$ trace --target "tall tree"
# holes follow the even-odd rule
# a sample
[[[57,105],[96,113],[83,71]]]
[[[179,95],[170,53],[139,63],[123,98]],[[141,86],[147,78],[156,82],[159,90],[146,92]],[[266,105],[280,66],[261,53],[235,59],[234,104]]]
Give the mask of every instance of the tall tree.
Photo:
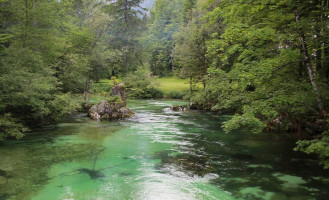
[[[150,55],[149,63],[151,69],[154,74],[162,76],[169,75],[174,71],[175,67],[173,60],[174,48],[174,40],[173,35],[178,32],[179,28],[183,21],[183,1],[179,0],[173,0],[169,1],[161,0],[156,0],[154,6],[154,7],[151,11],[151,16],[148,25],[148,37],[145,42],[146,50]]]
[[[215,32],[215,28],[206,26],[206,21],[205,17],[207,10],[203,9],[204,1],[200,0],[195,3],[195,8],[194,8],[186,12],[187,16],[191,15],[193,17],[189,19],[186,23],[180,27],[179,31],[174,36],[175,41],[174,56],[177,67],[177,73],[184,77],[190,77],[193,83],[202,83],[204,93],[206,90],[207,70],[209,66],[209,60],[206,55],[207,51],[206,42],[210,37],[210,33]]]
[[[103,8],[106,2],[95,0],[83,0],[79,1],[71,0],[63,1],[51,0],[47,1],[35,0],[14,0],[12,1],[1,1],[1,10],[8,10],[3,14],[0,36],[1,42],[0,80],[0,140],[9,136],[20,137],[22,131],[32,127],[55,121],[75,108],[65,92],[80,92],[84,90],[85,80],[96,80],[101,73],[99,69],[108,68],[107,60],[111,57],[104,35],[110,22],[108,15],[104,14]]]
[[[53,1],[47,2],[35,0],[16,0],[12,1],[5,1],[3,5],[10,7],[16,11],[6,16],[6,23],[2,31],[11,36],[9,40],[6,41],[1,52],[0,71],[0,140],[10,136],[19,137],[22,130],[26,130],[25,127],[46,122],[54,117],[52,111],[55,101],[59,98],[57,90],[58,82],[54,76],[54,71],[52,67],[56,58],[56,53],[53,49],[57,46],[52,42],[58,41],[58,37],[52,33],[56,30],[56,23],[58,7],[58,1]],[[57,110],[62,109],[58,106]]]
[[[112,37],[111,43],[113,48],[119,51],[123,55],[121,72],[124,71],[127,73],[137,68],[137,66],[142,64],[142,60],[140,56],[140,44],[138,40],[143,29],[144,22],[143,17],[144,13],[142,11],[145,9],[140,6],[142,1],[143,0],[118,0],[109,3],[108,7],[108,11],[109,16],[113,19],[113,22],[109,28],[109,32]]]

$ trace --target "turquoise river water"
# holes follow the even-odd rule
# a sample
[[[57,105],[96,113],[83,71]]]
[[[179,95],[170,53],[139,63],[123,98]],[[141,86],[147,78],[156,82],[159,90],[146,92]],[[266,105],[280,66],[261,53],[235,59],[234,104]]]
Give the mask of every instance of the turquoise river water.
[[[180,105],[186,102],[163,100],[131,100],[128,105],[136,114],[129,119],[96,122],[81,114],[75,115],[54,127],[36,132],[18,141],[8,141],[0,146],[0,200],[111,200],[167,200],[227,200],[240,199],[255,200],[259,199],[270,200],[298,200],[329,199],[329,173],[321,168],[314,159],[292,150],[294,146],[294,139],[285,134],[268,134],[254,135],[244,131],[237,131],[227,134],[222,131],[221,126],[230,116],[215,116],[210,113],[198,112],[174,112],[167,108],[173,105]]]

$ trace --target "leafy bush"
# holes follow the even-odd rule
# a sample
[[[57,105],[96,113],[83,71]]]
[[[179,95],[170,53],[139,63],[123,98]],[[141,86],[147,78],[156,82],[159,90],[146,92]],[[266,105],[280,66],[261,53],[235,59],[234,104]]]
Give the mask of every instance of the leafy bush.
[[[141,98],[141,99],[146,98],[163,98],[164,94],[164,93],[156,88],[152,87],[147,87],[149,88],[140,89],[142,88],[131,88],[127,89],[127,95],[128,97]]]
[[[143,98],[162,98],[163,96],[163,92],[155,88],[157,76],[152,76],[151,73],[148,69],[141,67],[140,67],[133,73],[129,73],[123,80],[126,88],[127,94],[128,97]]]
[[[144,91],[144,95],[143,93],[144,98],[163,98],[164,94],[162,91],[156,88],[152,87],[148,88],[147,87]]]
[[[297,143],[297,147],[294,148],[295,151],[300,151],[309,154],[313,154],[317,155],[320,160],[320,164],[322,164],[324,168],[325,169],[329,169],[329,121],[329,115],[327,116],[326,125],[326,129],[319,138],[314,139],[310,140],[299,140]]]
[[[170,92],[168,93],[170,94],[167,94],[168,97],[174,99],[184,99],[185,96],[189,94],[186,92],[172,91]]]
[[[6,139],[8,137],[14,137],[18,139],[19,139],[24,136],[23,135],[22,132],[24,132],[28,130],[29,129],[25,127],[17,120],[13,118],[12,118],[10,114],[5,114],[1,116],[0,117],[0,141],[2,141]]]
[[[92,93],[103,93],[105,92],[110,93],[112,89],[112,85],[111,85],[107,83],[95,83],[92,85],[91,92]]]
[[[325,169],[329,169],[329,145],[328,147],[329,139],[328,132],[324,133],[322,138],[318,139],[308,140],[299,140],[297,143],[297,147],[293,149],[296,151],[300,151],[304,152],[308,154],[314,154],[318,156],[320,160],[320,164],[322,164],[324,168]]]
[[[106,100],[110,103],[115,103],[113,104],[119,103],[123,103],[122,99],[117,95],[114,95],[116,96],[106,98]]]
[[[51,111],[51,112],[48,117],[52,120],[56,121],[70,114],[74,111],[78,110],[80,106],[79,101],[73,98],[72,97],[70,94],[59,94],[55,96],[53,100],[49,102],[49,108]]]

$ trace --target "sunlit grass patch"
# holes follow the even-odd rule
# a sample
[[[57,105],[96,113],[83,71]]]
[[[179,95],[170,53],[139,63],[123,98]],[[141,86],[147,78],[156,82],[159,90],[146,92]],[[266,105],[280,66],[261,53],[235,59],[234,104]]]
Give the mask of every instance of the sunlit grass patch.
[[[166,77],[164,78],[159,78],[158,81],[160,85],[158,86],[158,90],[159,89],[164,92],[167,93],[174,91],[179,92],[185,92],[189,91],[189,80],[187,79],[181,79],[173,77]]]
[[[99,80],[99,83],[106,83],[112,85],[113,85],[113,81],[110,79],[103,79]]]

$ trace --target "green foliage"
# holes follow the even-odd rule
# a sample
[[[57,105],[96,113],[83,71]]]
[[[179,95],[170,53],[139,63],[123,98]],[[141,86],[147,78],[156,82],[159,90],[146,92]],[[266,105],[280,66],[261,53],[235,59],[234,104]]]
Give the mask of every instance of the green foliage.
[[[211,97],[215,103],[215,109],[221,109],[234,108],[238,114],[229,122],[224,127],[227,131],[238,127],[253,126],[258,127],[253,130],[260,133],[263,128],[271,126],[264,126],[277,119],[281,128],[286,130],[294,128],[296,121],[303,121],[304,116],[313,116],[317,114],[311,111],[316,109],[316,97],[309,81],[309,77],[306,70],[306,67],[301,64],[301,57],[304,56],[300,54],[298,33],[295,27],[294,5],[286,4],[291,9],[281,9],[282,2],[277,2],[277,7],[272,7],[262,2],[252,5],[241,2],[237,4],[227,1],[223,1],[218,4],[218,8],[209,13],[210,24],[217,23],[211,21],[216,18],[221,20],[224,30],[219,38],[217,33],[212,35],[213,39],[206,41],[209,47],[207,50],[208,57],[212,60],[212,67],[217,69],[208,70],[214,78],[221,80],[219,81],[210,81],[214,86],[210,87],[208,93],[212,92],[219,95]],[[286,13],[283,19],[279,13]],[[311,16],[305,16],[304,20],[308,20]],[[250,109],[244,109],[245,105]],[[272,22],[271,19],[277,19]],[[329,86],[324,86],[324,89]]]
[[[91,92],[96,94],[100,94],[106,92],[106,93],[110,93],[112,89],[112,85],[108,84],[110,83],[105,83],[100,82],[96,83],[95,83],[92,85]]]
[[[205,109],[210,109],[219,113],[235,113],[232,119],[223,125],[224,130],[228,132],[239,128],[245,128],[254,133],[260,133],[265,130],[270,131],[299,131],[303,129],[310,134],[317,134],[324,131],[323,127],[318,125],[318,121],[323,119],[323,111],[328,110],[329,94],[329,65],[327,61],[329,57],[329,40],[326,36],[329,32],[327,15],[328,7],[324,5],[322,1],[262,1],[257,2],[240,0],[235,1],[227,0],[218,1],[208,0],[184,2],[184,21],[179,26],[179,30],[173,34],[174,44],[173,58],[175,65],[176,74],[183,77],[189,77],[192,86],[202,84],[205,90],[196,92],[192,90],[191,101]],[[307,144],[315,144],[324,147],[328,141],[323,138],[323,143],[313,142]],[[322,110],[320,100],[324,102]],[[301,40],[303,34],[305,39]],[[313,69],[314,73],[309,72]]]
[[[301,140],[297,142],[297,147],[293,149],[296,151],[300,151],[304,152],[308,154],[315,154],[319,156],[320,162],[324,167],[324,169],[329,169],[329,133],[327,130],[320,139],[306,140]]]
[[[53,97],[53,98],[49,103],[49,108],[51,111],[49,115],[49,118],[56,121],[59,120],[77,110],[80,108],[80,102],[72,97],[70,94],[58,94]]]
[[[110,103],[119,104],[123,103],[122,99],[117,95],[113,96],[112,98],[112,96],[105,99]]]
[[[189,93],[186,92],[172,91],[167,94],[167,95],[169,98],[176,99],[182,99]]]
[[[102,10],[106,4],[97,0],[67,1],[58,1],[54,0],[46,1],[38,0],[30,1],[16,0],[8,1],[1,1],[0,54],[0,95],[1,137],[14,136],[20,137],[22,132],[28,127],[41,125],[56,121],[77,108],[77,103],[71,100],[70,95],[66,92],[82,92],[87,89],[86,84],[87,80],[95,80],[107,76],[111,70],[106,61],[117,56],[105,43],[107,26],[111,18]]]
[[[157,77],[153,76],[152,76],[151,72],[147,69],[142,67],[139,67],[136,72],[132,73],[130,73],[126,76],[125,76],[123,80],[126,88],[127,94],[128,97],[143,98],[161,98],[164,94],[159,90],[154,87],[157,85],[156,81]]]
[[[119,83],[119,81],[117,77],[113,76],[112,75],[111,80],[113,84],[114,85],[120,84]]]
[[[154,87],[149,87],[145,89],[143,93],[145,93],[141,96],[144,96],[141,98],[163,98],[164,94],[165,93],[160,90]]]
[[[148,32],[144,42],[145,50],[149,53],[149,57],[150,68],[153,74],[161,76],[166,76],[170,75],[175,67],[173,62],[173,58],[174,44],[173,36],[178,30],[180,25],[183,21],[183,1],[179,0],[168,1],[166,0],[155,0],[154,7],[151,11],[151,15],[148,25],[147,23]]]
[[[206,13],[202,8],[202,1],[198,1],[195,8],[191,10],[192,15],[197,17],[193,17],[183,26],[181,26],[178,32],[174,34],[175,43],[174,54],[176,67],[176,71],[180,76],[185,77],[192,77],[192,82],[196,83],[200,82],[205,83],[207,72],[208,64],[208,60],[206,57],[206,53],[207,49],[205,41],[209,38],[209,32],[217,30],[207,27],[203,19]]]
[[[326,129],[318,138],[310,140],[298,140],[297,145],[294,149],[295,151],[299,151],[304,152],[308,154],[313,154],[318,156],[320,160],[320,164],[322,164],[324,168],[325,169],[329,169],[329,120],[329,116],[328,114],[327,119],[324,123],[325,129]]]
[[[24,124],[19,123],[16,119],[12,118],[10,114],[5,114],[1,116],[0,117],[0,141],[2,141],[6,139],[8,137],[16,137],[14,138],[19,139],[24,136],[23,135],[22,133],[28,130],[27,128],[22,125]]]
[[[44,1],[2,0],[0,10],[1,23],[0,32],[0,140],[10,137],[20,138],[30,125],[44,124],[61,118],[76,108],[77,103],[71,101],[68,92],[79,93],[83,92],[87,95],[90,91],[107,95],[111,89],[111,84],[98,81],[104,78],[125,75],[124,82],[129,96],[139,98],[162,98],[165,92],[170,98],[182,98],[190,88],[189,98],[201,107],[221,113],[236,113],[223,127],[226,132],[239,128],[246,128],[255,134],[264,131],[306,131],[314,137],[328,128],[317,124],[323,119],[329,105],[329,22],[327,1],[282,1],[220,0],[156,0],[148,20],[140,6],[141,0],[128,0],[106,1],[90,0]],[[328,134],[326,131],[322,136],[310,141],[299,141],[296,150],[318,154],[325,167],[329,169]],[[151,74],[162,76],[173,74],[189,79],[166,81],[160,86],[156,84],[156,77]],[[119,103],[119,99],[115,97],[108,100]],[[115,78],[111,78],[114,84],[119,81]],[[201,84],[204,91],[199,91]],[[146,30],[148,34],[141,34]]]
[[[38,54],[26,48],[16,48],[12,46],[4,52],[8,55],[1,61],[0,76],[0,90],[1,94],[0,101],[1,107],[0,111],[7,112],[16,113],[19,115],[24,113],[25,115],[35,119],[40,118],[50,113],[50,109],[47,107],[47,103],[53,98],[52,96],[56,91],[57,82],[55,77],[53,77],[53,71],[50,67],[45,65],[40,54]]]
[[[64,92],[72,92],[76,93],[83,92],[84,88],[85,78],[87,74],[88,70],[88,59],[80,54],[73,54],[69,53],[65,55],[64,54],[62,59],[57,63],[57,75],[62,84],[62,88]]]
[[[140,17],[145,14],[141,11],[145,9],[140,6],[142,0],[116,0],[118,1],[113,1],[106,6],[106,11],[113,20],[111,24],[109,24],[109,32],[111,37],[110,42],[112,44],[112,48],[116,51],[121,54],[121,59],[116,59],[113,64],[121,66],[118,68],[113,70],[115,74],[126,74],[135,70],[139,65],[143,63],[143,59],[139,38],[143,30],[145,21]]]
[[[242,115],[236,114],[234,115],[232,119],[227,122],[223,124],[224,131],[229,132],[235,129],[237,129],[241,127],[249,129],[252,133],[261,133],[265,126],[264,122],[263,122],[258,118],[254,116],[256,115],[252,112],[254,112],[251,107],[246,107],[244,108],[244,112]]]

